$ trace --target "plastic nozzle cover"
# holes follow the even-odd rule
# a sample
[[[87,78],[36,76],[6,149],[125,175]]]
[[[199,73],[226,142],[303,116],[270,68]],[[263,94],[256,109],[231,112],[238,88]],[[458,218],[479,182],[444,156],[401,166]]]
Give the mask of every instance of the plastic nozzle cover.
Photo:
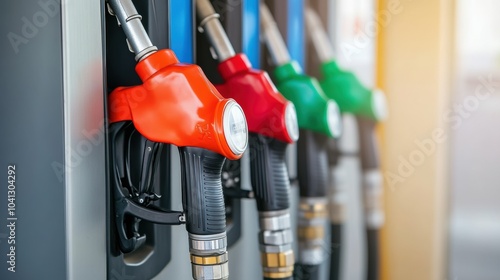
[[[144,83],[138,86],[117,88],[109,95],[109,115],[111,123],[121,121],[132,121],[137,130],[150,141],[173,144],[180,147],[196,147],[211,150],[233,160],[241,157],[246,146],[240,139],[247,137],[246,125],[242,125],[243,120],[239,117],[236,131],[224,129],[225,110],[226,106],[231,107],[229,112],[233,112],[238,109],[229,103],[234,102],[234,100],[223,98],[216,89],[209,81],[198,66],[185,64],[180,64],[171,50],[160,50],[139,62],[136,67],[136,71]]]
[[[296,106],[299,128],[318,132],[336,138],[340,136],[342,130],[340,116],[337,106],[334,101],[327,98],[316,79],[302,74],[302,70],[295,61],[280,66],[275,69],[274,73],[278,90],[289,100]]]
[[[322,65],[322,73],[324,78],[320,82],[321,86],[327,96],[337,102],[342,113],[351,113],[357,115],[363,116],[376,121],[381,121],[387,118],[387,104],[385,96],[380,90],[369,90],[363,86],[353,73],[347,71],[341,70],[335,61],[332,60]]]
[[[215,86],[224,97],[231,98],[237,101],[243,109],[247,117],[248,129],[251,132],[282,141],[286,143],[294,143],[298,138],[297,118],[294,106],[280,94],[266,72],[260,70],[252,69],[248,58],[243,54],[238,54],[219,64],[218,69],[226,83]]]

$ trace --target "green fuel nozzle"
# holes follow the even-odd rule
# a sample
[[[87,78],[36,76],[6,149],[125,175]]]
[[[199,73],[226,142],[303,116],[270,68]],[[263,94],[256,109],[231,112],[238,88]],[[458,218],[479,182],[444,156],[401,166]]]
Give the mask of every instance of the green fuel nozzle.
[[[316,79],[302,74],[302,69],[296,61],[291,61],[277,67],[274,71],[274,76],[278,90],[289,100],[293,102],[297,109],[298,124],[300,128],[315,131],[336,138],[340,136],[342,130],[340,118],[340,111],[336,102],[327,98]]]
[[[261,5],[260,9],[261,21],[264,40],[269,50],[273,64],[277,66],[274,72],[274,78],[276,86],[283,96],[292,102],[296,108],[298,120],[298,124],[301,129],[311,130],[317,132],[336,138],[340,136],[342,128],[339,109],[335,101],[328,99],[317,80],[304,74],[299,64],[290,58],[287,48],[272,16],[266,5]]]
[[[364,87],[353,73],[340,69],[340,68],[334,59],[321,64],[321,70],[323,78],[319,83],[327,96],[335,100],[338,104],[342,113],[351,113],[369,118],[376,121],[381,121],[385,119],[387,115],[386,102],[385,96],[382,91],[375,89],[371,90]]]
[[[356,76],[351,72],[341,69],[334,58],[333,49],[324,28],[319,19],[319,16],[310,8],[306,8],[305,19],[307,30],[317,54],[322,63],[321,68],[321,72],[323,77],[319,82],[327,97],[335,100],[338,104],[342,113],[350,113],[368,118],[377,121],[383,121],[387,116],[387,104],[385,96],[380,90],[376,89],[371,90],[362,85]]]

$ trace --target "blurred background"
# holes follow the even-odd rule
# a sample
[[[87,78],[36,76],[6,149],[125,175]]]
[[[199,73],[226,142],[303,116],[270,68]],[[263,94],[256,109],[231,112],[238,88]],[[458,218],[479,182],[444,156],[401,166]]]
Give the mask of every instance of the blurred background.
[[[500,0],[308,0],[304,4],[313,3],[328,9],[327,30],[335,47],[336,59],[342,68],[354,71],[366,87],[378,87],[385,92],[389,105],[389,119],[377,127],[384,177],[384,203],[386,219],[381,235],[381,280],[500,280],[500,171],[500,150],[497,145],[500,141],[500,64]],[[366,243],[364,237],[359,162],[356,157],[343,157],[335,174],[347,192],[347,220],[344,230],[345,245],[342,251],[341,280],[366,280]],[[346,114],[340,147],[343,152],[358,152],[356,119]],[[257,256],[256,237],[253,232],[243,231],[241,240],[231,251],[232,256]],[[243,279],[252,279],[260,265],[233,261],[231,272]],[[245,229],[257,229],[251,202],[243,201]],[[186,265],[184,258],[174,258],[158,279],[171,274]],[[173,237],[180,245],[174,244],[174,251],[183,251],[184,229],[173,228]],[[294,203],[297,203],[297,189],[294,187]]]
[[[343,67],[353,70],[365,84],[378,86],[385,91],[389,102],[389,118],[379,129],[385,184],[386,225],[382,234],[382,279],[491,280],[500,279],[500,197],[500,150],[497,145],[500,141],[500,70],[500,1],[492,0],[400,0],[336,0],[330,7],[329,32],[336,47],[337,59]],[[363,239],[358,233],[357,218],[351,218],[347,230],[348,250],[344,251],[343,279],[363,279],[363,271],[359,268],[365,261],[361,254]],[[355,133],[352,121],[348,116],[345,120],[346,134],[341,143],[344,150],[355,150]],[[340,162],[347,174],[344,179],[354,186],[360,184],[354,180],[357,162]],[[349,192],[349,217],[358,217],[356,202],[360,194],[354,187]],[[374,24],[380,29],[372,31]]]

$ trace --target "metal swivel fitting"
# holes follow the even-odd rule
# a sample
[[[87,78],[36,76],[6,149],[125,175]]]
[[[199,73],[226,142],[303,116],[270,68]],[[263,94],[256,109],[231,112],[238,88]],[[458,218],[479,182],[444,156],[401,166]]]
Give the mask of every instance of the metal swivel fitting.
[[[324,239],[328,213],[327,202],[328,202],[327,198],[301,198],[299,209],[298,231],[299,251],[299,260],[301,264],[310,265],[319,265],[324,261],[325,257]]]
[[[201,235],[189,234],[189,248],[191,257],[192,271],[193,279],[199,280],[206,279],[221,280],[229,278],[227,245],[226,233],[221,233],[223,234]]]
[[[273,211],[259,212],[259,220],[260,226],[259,239],[263,272],[264,277],[269,278],[275,278],[280,279],[290,277],[292,276],[294,267],[294,254],[292,249],[293,237],[290,222],[290,215],[288,210],[282,210],[278,211]]]

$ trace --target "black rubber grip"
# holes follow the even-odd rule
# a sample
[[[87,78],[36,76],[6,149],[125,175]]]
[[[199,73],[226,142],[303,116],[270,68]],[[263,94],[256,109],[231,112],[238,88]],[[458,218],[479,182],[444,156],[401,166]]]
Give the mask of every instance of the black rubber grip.
[[[278,140],[250,132],[249,138],[250,150],[250,158],[251,178],[252,188],[254,192],[258,210],[261,211],[275,211],[288,209],[290,205],[290,184],[285,160],[285,156],[287,144]]]
[[[342,237],[342,224],[331,224],[331,242],[330,265],[330,275],[329,280],[336,280],[340,279],[340,265],[341,261]]]
[[[300,130],[300,137],[298,141],[298,153],[297,157],[298,173],[298,179],[301,197],[326,197],[328,189],[328,171],[329,167],[328,158],[328,151],[327,147],[328,137],[322,134],[306,130]]]
[[[307,280],[320,280],[320,265],[310,265],[296,264],[294,270],[294,279]]]
[[[180,147],[179,151],[181,162],[181,174],[183,207],[186,214],[186,225],[187,231],[193,234],[205,235],[222,233],[226,231],[225,209],[223,193],[221,182],[221,171],[226,157],[211,151],[199,148],[187,147]]]
[[[379,231],[375,229],[366,229],[367,243],[367,253],[368,257],[367,266],[367,280],[378,280],[379,278]]]
[[[372,120],[361,117],[357,117],[358,131],[360,154],[360,159],[361,165],[363,170],[372,169],[377,169],[380,167],[380,163],[375,132],[376,122]]]

